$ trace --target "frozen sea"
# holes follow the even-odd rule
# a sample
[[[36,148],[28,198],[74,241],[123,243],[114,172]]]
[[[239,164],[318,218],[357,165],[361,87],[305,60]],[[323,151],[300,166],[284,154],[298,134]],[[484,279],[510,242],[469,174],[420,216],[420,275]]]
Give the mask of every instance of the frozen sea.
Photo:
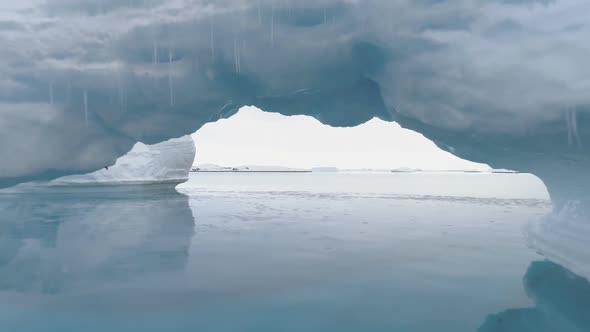
[[[542,181],[528,174],[400,173],[304,173],[300,174],[192,173],[190,181],[174,189],[163,186],[79,187],[30,187],[0,191],[0,332],[90,332],[321,331],[413,331],[455,332],[470,331],[590,331],[590,283],[537,254],[528,247],[523,231],[527,223],[544,217],[552,208]]]

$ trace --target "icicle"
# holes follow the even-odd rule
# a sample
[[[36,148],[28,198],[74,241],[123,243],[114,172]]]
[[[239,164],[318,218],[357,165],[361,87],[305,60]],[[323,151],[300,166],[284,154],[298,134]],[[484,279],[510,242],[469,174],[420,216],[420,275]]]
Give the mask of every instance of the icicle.
[[[210,25],[210,47],[212,59],[215,59],[215,53],[214,40],[213,23],[212,19],[211,18]]]
[[[83,97],[84,109],[85,121],[86,127],[89,127],[89,123],[88,108],[88,95],[87,90],[84,90]]]
[[[274,18],[275,14],[274,1],[271,7],[271,46],[274,47],[274,33],[275,35],[274,28]]]
[[[234,40],[234,58],[235,72],[238,73],[238,68],[237,51],[237,42],[235,38]]]
[[[120,109],[121,111],[125,111],[125,105],[124,101],[125,97],[125,92],[124,92],[122,80],[120,70],[118,70],[117,73],[117,86],[119,101],[120,105]]]
[[[125,93],[124,93],[122,88],[120,84],[119,86],[119,97],[120,109],[123,113],[126,109],[125,102]]]
[[[581,139],[579,135],[578,129],[577,118],[577,111],[573,110],[571,116],[572,133],[575,140],[578,148],[582,148],[582,143]]]
[[[286,3],[287,11],[288,16],[291,17],[292,15],[292,8],[289,0],[286,0],[285,3]]]
[[[72,95],[71,97],[72,91],[72,89],[71,78],[68,82],[66,94],[66,103],[69,104],[71,103],[71,101]]]
[[[238,69],[238,73],[241,73],[241,51],[239,46],[238,44],[237,53]]]
[[[158,46],[157,41],[158,40],[154,39],[153,44],[153,63],[155,66],[158,62]]]
[[[568,139],[568,144],[569,146],[573,145],[573,138],[571,120],[571,115],[569,109],[565,111],[565,118],[567,131]]]
[[[49,88],[49,101],[50,105],[53,105],[54,103],[54,90],[53,83],[50,83]]]
[[[169,90],[170,106],[173,107],[174,105],[174,92],[173,88],[172,69],[172,64],[173,54],[171,50],[169,52],[169,74],[168,72],[169,80]]]
[[[261,7],[261,0],[258,0],[257,5],[258,3],[258,9],[257,7],[258,13],[258,22],[261,26],[262,22],[262,18]]]
[[[240,50],[237,40],[238,39],[234,39],[234,53],[235,71],[236,73],[240,73]]]

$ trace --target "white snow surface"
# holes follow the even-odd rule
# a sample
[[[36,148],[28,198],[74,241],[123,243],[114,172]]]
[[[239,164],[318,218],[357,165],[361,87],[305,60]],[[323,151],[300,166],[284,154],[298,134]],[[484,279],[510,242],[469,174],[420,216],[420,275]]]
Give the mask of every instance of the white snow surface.
[[[148,145],[137,142],[131,151],[118,159],[114,165],[89,174],[68,176],[51,181],[51,185],[122,184],[180,183],[188,181],[188,176],[196,151],[194,143],[190,135],[174,139],[153,145]]]

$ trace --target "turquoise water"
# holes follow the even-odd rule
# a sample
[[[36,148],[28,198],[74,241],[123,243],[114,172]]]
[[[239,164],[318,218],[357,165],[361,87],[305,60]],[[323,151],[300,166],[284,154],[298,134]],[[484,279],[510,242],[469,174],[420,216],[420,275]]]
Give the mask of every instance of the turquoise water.
[[[588,331],[589,324],[585,310],[590,299],[589,282],[544,259],[528,248],[522,231],[527,222],[542,218],[551,208],[542,182],[529,175],[441,174],[198,174],[175,190],[161,186],[131,187],[31,188],[0,192],[0,331],[123,331],[478,331]]]

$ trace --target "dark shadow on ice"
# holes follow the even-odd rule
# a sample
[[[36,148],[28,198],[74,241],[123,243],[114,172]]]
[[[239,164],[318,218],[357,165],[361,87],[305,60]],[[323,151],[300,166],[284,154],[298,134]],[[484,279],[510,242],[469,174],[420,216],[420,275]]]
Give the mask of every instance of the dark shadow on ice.
[[[536,261],[530,265],[523,279],[523,285],[528,295],[535,304],[535,308],[510,309],[497,314],[489,315],[479,329],[480,332],[509,332],[513,331],[524,332],[551,332],[555,331],[564,332],[575,332],[590,331],[590,282],[583,278],[550,261]]]
[[[0,193],[0,292],[13,291],[24,293],[60,294],[80,290],[92,290],[124,283],[138,284],[150,278],[156,279],[163,274],[170,275],[185,270],[190,242],[194,229],[194,221],[187,197],[177,192],[170,186],[151,185],[146,187],[139,186],[69,187],[39,187]]]

